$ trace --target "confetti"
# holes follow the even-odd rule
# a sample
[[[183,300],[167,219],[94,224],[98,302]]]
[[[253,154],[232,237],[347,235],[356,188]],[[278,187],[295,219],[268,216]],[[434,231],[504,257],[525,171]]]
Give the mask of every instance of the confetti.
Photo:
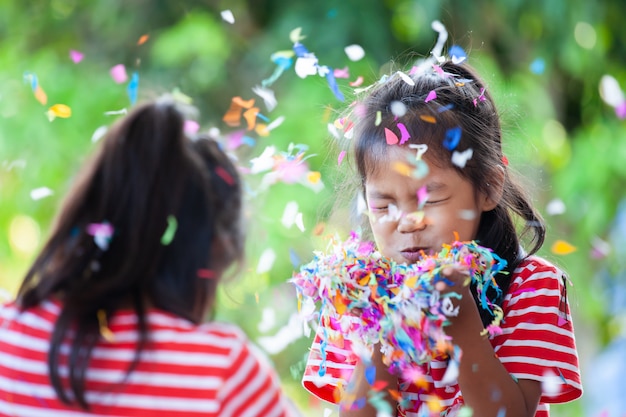
[[[76,50],[70,50],[69,52],[69,56],[71,60],[75,63],[79,63],[83,60],[84,56],[84,54]]]
[[[348,68],[346,67],[342,68],[341,69],[337,68],[333,70],[333,74],[335,78],[344,78],[346,79],[350,77]]]
[[[554,254],[561,255],[565,255],[570,254],[576,251],[577,249],[576,247],[565,241],[561,240],[556,240],[558,241],[555,241],[551,248],[551,250]]]
[[[148,41],[149,39],[149,35],[147,34],[141,35],[137,42],[138,47],[139,46],[142,45]]]
[[[99,330],[101,335],[105,341],[111,343],[115,341],[114,333],[110,329],[107,324],[106,312],[104,309],[100,309],[97,313],[98,323],[99,321]]]
[[[120,84],[125,82],[129,79],[128,78],[125,66],[122,64],[117,64],[110,69],[110,74],[112,78],[116,83]]]
[[[114,232],[114,227],[105,221],[101,223],[92,223],[87,226],[87,234],[88,234],[94,237],[94,242],[101,250],[106,251],[108,248]]]
[[[326,252],[316,252],[313,261],[303,266],[289,281],[295,285],[300,306],[315,303],[320,307],[300,313],[304,319],[318,323],[323,327],[321,349],[324,358],[326,346],[334,347],[341,342],[357,356],[368,362],[374,344],[380,343],[383,360],[390,368],[391,372],[400,372],[404,375],[419,372],[419,366],[442,354],[454,354],[451,348],[443,329],[450,310],[445,303],[452,295],[441,296],[433,287],[445,278],[441,272],[450,264],[469,269],[469,274],[477,289],[478,299],[482,307],[494,313],[492,325],[498,326],[502,316],[502,310],[487,298],[487,290],[491,288],[498,292],[493,276],[506,267],[506,262],[486,248],[480,247],[474,242],[456,242],[450,245],[444,245],[439,253],[426,255],[415,264],[398,264],[384,257],[376,250],[373,242],[362,241],[357,233],[353,232],[345,242],[333,237]],[[368,375],[367,379],[374,382],[374,375]],[[320,368],[324,368],[323,358]]]
[[[289,201],[286,205],[282,215],[281,222],[284,227],[288,229],[292,227],[295,222],[296,217],[298,213],[299,207],[297,201]]]
[[[271,308],[267,307],[262,310],[261,320],[257,326],[258,331],[264,333],[268,332],[270,330],[275,326],[276,322],[276,317],[275,310]]]
[[[185,120],[184,122],[183,131],[187,134],[191,135],[197,133],[199,130],[199,126],[198,122],[191,120]]]
[[[167,227],[161,238],[161,245],[168,246],[172,242],[176,233],[178,225],[176,218],[172,215],[167,215]]]
[[[127,114],[128,110],[125,108],[123,108],[119,110],[106,111],[104,114],[105,116],[118,115],[123,115]]]
[[[463,151],[464,152],[453,151],[451,159],[452,163],[460,168],[464,168],[467,162],[467,161],[471,159],[473,155],[473,148],[469,148]]]
[[[462,63],[467,60],[467,55],[463,48],[458,45],[452,45],[449,50],[448,53],[451,58],[452,62],[457,65]]]
[[[356,80],[349,83],[350,86],[355,87],[359,86],[364,82],[364,78],[362,76],[358,76]]]
[[[624,94],[615,78],[609,75],[605,75],[601,78],[600,85],[600,97],[610,106],[614,107],[617,117],[621,119],[626,119],[626,100]]]
[[[394,132],[387,128],[384,128],[385,136],[387,144],[392,145],[394,145],[398,143],[399,141],[398,137],[396,136]]]
[[[340,91],[336,82],[334,75],[332,71],[329,71],[326,75],[327,82],[331,90],[335,96],[338,100],[343,101],[345,100],[344,96]]]
[[[397,126],[401,133],[401,137],[399,143],[402,146],[405,142],[409,140],[411,136],[410,135],[405,125],[404,124],[399,122],[398,124],[397,122]]]
[[[53,121],[57,117],[64,118],[68,118],[72,116],[72,111],[70,107],[64,104],[56,104],[51,106],[46,113],[50,121]]]
[[[420,119],[428,123],[435,124],[436,124],[436,119],[434,116],[428,115],[419,115]]]
[[[453,151],[458,145],[460,141],[461,135],[461,127],[455,127],[447,130],[446,132],[443,144],[449,151]]]
[[[306,38],[307,37],[301,34],[302,29],[301,27],[297,27],[290,32],[289,37],[290,41],[295,44]]]
[[[209,269],[203,268],[197,270],[197,274],[198,278],[207,279],[212,279],[216,277],[215,272]]]
[[[436,99],[437,97],[436,91],[435,90],[431,90],[428,94],[425,100],[423,101],[426,103]]]
[[[306,57],[297,57],[295,64],[295,71],[298,76],[303,79],[308,76],[317,74],[318,70],[318,59],[314,56],[308,56]]]
[[[223,167],[219,166],[218,165],[215,169],[215,173],[226,183],[231,186],[235,185],[235,181],[233,178]]]
[[[131,105],[133,105],[136,103],[137,99],[139,80],[139,76],[137,72],[134,72],[131,77],[131,79],[127,87],[127,94],[128,94]]]
[[[415,85],[415,81],[409,76],[405,73],[401,71],[398,71],[399,76],[403,79],[404,82],[410,86],[414,86]]]
[[[566,209],[566,207],[564,203],[561,199],[556,198],[554,199],[553,199],[547,204],[546,209],[547,214],[552,216],[557,215],[559,215],[565,213]]]
[[[424,186],[420,187],[417,192],[418,206],[418,210],[424,209],[423,208],[428,200],[429,194],[428,196],[427,188],[424,184]]]
[[[344,150],[343,150],[339,153],[338,158],[338,165],[342,165],[341,164],[344,159],[346,155],[346,151]]]
[[[407,106],[403,103],[399,101],[394,101],[390,103],[390,109],[393,115],[399,118],[405,115],[407,111]]]
[[[360,45],[355,44],[344,47],[344,50],[346,54],[351,61],[358,61],[362,59],[365,55],[365,51],[364,50]]]
[[[270,271],[276,259],[276,255],[274,250],[268,247],[261,255],[257,265],[256,272],[257,274],[261,274]]]
[[[545,395],[549,397],[558,395],[561,391],[562,383],[563,383],[560,377],[554,372],[548,369],[544,374],[541,382],[542,390],[543,395]]]
[[[50,188],[46,187],[42,187],[31,190],[30,195],[31,199],[35,200],[39,200],[49,196],[53,195],[53,191]]]
[[[592,240],[591,244],[592,246],[591,253],[591,257],[595,259],[602,259],[608,256],[611,252],[611,245],[607,242],[603,240],[596,236]]]
[[[377,111],[376,113],[375,126],[379,126],[382,120],[382,113],[381,111]]]
[[[221,18],[226,22],[230,24],[234,24],[235,20],[234,16],[232,12],[233,11],[226,9],[228,10],[225,10],[221,11]]]
[[[277,102],[274,91],[268,88],[261,86],[256,86],[252,88],[253,92],[263,99],[263,100],[268,112],[270,112],[277,106]]]
[[[544,73],[545,69],[545,63],[544,59],[540,58],[535,58],[537,59],[533,60],[529,66],[530,71],[535,74],[540,75]]]

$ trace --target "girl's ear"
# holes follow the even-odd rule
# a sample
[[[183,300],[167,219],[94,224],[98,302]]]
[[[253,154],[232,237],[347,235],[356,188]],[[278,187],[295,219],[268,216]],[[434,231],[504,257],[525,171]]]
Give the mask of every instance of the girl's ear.
[[[503,193],[505,178],[505,172],[503,166],[497,166],[492,172],[493,174],[490,179],[486,186],[486,192],[483,196],[483,211],[489,211],[495,209],[499,203],[502,197]]]

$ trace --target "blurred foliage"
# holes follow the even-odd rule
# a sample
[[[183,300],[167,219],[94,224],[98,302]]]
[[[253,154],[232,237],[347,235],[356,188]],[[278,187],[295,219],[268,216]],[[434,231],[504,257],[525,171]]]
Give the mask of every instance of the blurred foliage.
[[[13,293],[48,232],[55,211],[78,168],[95,146],[90,139],[98,127],[109,125],[117,116],[104,113],[130,107],[125,84],[115,84],[108,72],[113,65],[124,64],[129,72],[138,72],[141,98],[177,89],[190,96],[200,111],[203,131],[216,126],[224,135],[235,130],[221,122],[233,96],[254,100],[271,121],[285,115],[285,122],[264,138],[249,132],[257,145],[239,149],[242,166],[271,144],[284,151],[290,143],[307,144],[310,168],[321,172],[326,188],[319,193],[297,184],[276,184],[264,193],[253,193],[261,176],[251,176],[246,216],[249,227],[248,271],[221,290],[217,317],[239,323],[253,339],[278,332],[295,310],[295,296],[286,281],[299,263],[310,259],[312,251],[324,247],[324,235],[347,224],[327,225],[322,233],[313,233],[316,226],[328,220],[334,178],[337,174],[337,155],[330,152],[326,123],[333,122],[333,109],[342,109],[350,100],[348,80],[337,80],[348,101],[340,104],[321,77],[298,78],[291,67],[272,86],[279,105],[269,113],[251,89],[274,72],[271,53],[290,49],[289,31],[301,26],[306,47],[318,57],[320,64],[335,68],[349,67],[351,80],[361,74],[369,85],[387,69],[400,67],[429,52],[437,38],[429,23],[441,19],[451,34],[447,45],[459,44],[469,52],[469,62],[483,74],[504,117],[505,149],[513,168],[523,173],[549,223],[548,239],[541,254],[565,268],[575,285],[569,295],[577,317],[578,334],[593,334],[591,338],[579,338],[583,371],[596,352],[623,331],[624,308],[607,301],[607,294],[624,291],[624,250],[614,250],[599,259],[589,255],[599,238],[609,245],[625,242],[616,217],[626,189],[626,125],[599,96],[599,78],[609,73],[626,89],[626,33],[622,21],[626,8],[622,0],[588,1],[578,0],[524,1],[346,0],[292,1],[280,0],[143,0],[123,1],[37,0],[25,2],[0,0],[0,260],[0,287]],[[302,337],[273,357],[288,393],[313,415],[319,415],[319,406],[299,386],[302,362],[310,341]],[[282,226],[280,219],[288,201],[297,201],[306,231]],[[48,107],[58,102],[72,107],[72,117],[49,122],[45,114]],[[270,272],[256,273],[258,258],[269,247],[278,255]],[[548,250],[556,239],[566,240],[578,248],[574,254],[559,256]],[[343,48],[351,43],[363,46],[367,54],[362,61],[349,62]],[[46,106],[38,103],[32,92],[28,74],[35,74],[48,99]],[[583,415],[581,403],[554,406],[553,415]],[[553,198],[564,201],[566,212],[550,216],[545,207]],[[275,313],[275,325],[261,333],[262,311]],[[49,186],[53,196],[33,201],[30,190]],[[236,22],[230,25],[219,16],[224,9],[232,10]],[[80,63],[71,62],[68,53],[73,49],[85,53]],[[137,44],[142,35],[150,36],[144,44]]]

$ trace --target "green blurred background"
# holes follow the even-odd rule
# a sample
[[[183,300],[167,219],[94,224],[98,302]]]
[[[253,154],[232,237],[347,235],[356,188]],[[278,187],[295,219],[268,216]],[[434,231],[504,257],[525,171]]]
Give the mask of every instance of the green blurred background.
[[[91,1],[69,0],[0,1],[0,288],[13,295],[32,259],[45,240],[54,214],[78,167],[96,146],[92,141],[93,132],[120,117],[105,113],[130,108],[127,83],[115,83],[108,70],[119,63],[139,76],[139,98],[177,90],[188,95],[199,110],[201,130],[220,129],[222,135],[245,134],[253,144],[236,149],[243,167],[270,145],[286,152],[290,143],[307,145],[311,171],[320,171],[324,189],[318,192],[300,184],[277,183],[266,190],[259,189],[263,174],[248,175],[246,219],[249,227],[248,271],[225,286],[219,296],[218,318],[236,322],[271,355],[289,394],[306,415],[319,416],[328,405],[313,400],[299,385],[303,362],[310,341],[291,318],[296,309],[295,295],[286,281],[301,262],[309,261],[315,249],[324,249],[327,234],[347,230],[345,224],[326,224],[333,198],[333,180],[345,165],[338,167],[327,126],[350,101],[350,82],[362,75],[367,86],[392,68],[406,67],[414,59],[428,54],[437,39],[430,22],[440,20],[450,32],[447,47],[457,43],[468,52],[470,62],[483,74],[504,118],[505,150],[513,168],[524,174],[550,229],[542,254],[568,271],[574,286],[568,292],[576,321],[583,376],[588,395],[575,403],[553,406],[553,416],[594,416],[612,409],[610,399],[596,395],[593,386],[618,382],[592,372],[599,357],[624,339],[626,315],[626,123],[599,95],[600,78],[608,73],[626,89],[626,29],[622,20],[626,10],[623,0],[587,1],[580,0],[520,1],[317,0],[313,1],[279,0],[111,0]],[[338,101],[321,76],[298,77],[291,66],[271,86],[278,104],[271,112],[252,90],[275,71],[272,53],[291,49],[290,31],[302,27],[303,44],[317,56],[321,65],[349,69],[349,79],[336,79],[347,101]],[[269,121],[285,118],[267,137],[221,121],[234,96],[251,99]],[[288,202],[297,202],[304,229],[280,222]],[[70,106],[73,115],[49,121],[45,111],[55,103]],[[353,43],[364,47],[365,58],[350,62],[343,49]],[[549,249],[559,239],[577,248],[570,254],[555,253]],[[48,98],[45,106],[33,95],[33,74]],[[32,199],[31,191],[47,186],[53,195]],[[275,261],[258,266],[264,251],[273,250]],[[70,59],[70,49],[85,55],[78,64]],[[221,19],[223,10],[232,10],[234,24]]]

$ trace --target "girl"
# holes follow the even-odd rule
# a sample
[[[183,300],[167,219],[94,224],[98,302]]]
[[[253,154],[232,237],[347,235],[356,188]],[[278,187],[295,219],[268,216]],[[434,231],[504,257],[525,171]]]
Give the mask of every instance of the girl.
[[[184,118],[172,101],[161,100],[138,107],[109,131],[94,158],[82,170],[59,213],[50,238],[28,272],[15,301],[0,309],[0,416],[152,416],[164,413],[168,416],[285,416],[292,415],[271,368],[235,326],[203,321],[214,305],[216,286],[224,271],[234,263],[241,263],[244,243],[240,222],[241,201],[240,180],[235,167],[214,141],[203,137],[192,142],[183,132]]]
[[[448,268],[446,272],[453,285],[443,290],[461,293],[458,316],[452,318],[445,330],[462,352],[457,372],[447,372],[449,361],[441,358],[421,367],[424,378],[410,381],[388,372],[376,348],[372,360],[377,369],[376,379],[387,384],[387,398],[401,416],[455,416],[465,404],[479,417],[547,417],[549,404],[577,399],[582,393],[572,323],[567,302],[564,275],[559,269],[535,255],[544,242],[545,226],[529,198],[512,178],[502,151],[500,122],[490,94],[477,74],[469,66],[446,62],[411,75],[397,73],[374,86],[355,107],[353,152],[363,195],[368,207],[369,223],[375,243],[382,254],[398,262],[413,263],[420,259],[422,252],[438,252],[444,242],[475,240],[509,262],[506,273],[499,273],[496,280],[503,294],[495,301],[505,311],[500,333],[490,338],[480,335],[492,319],[490,312],[481,310],[474,287],[465,285],[466,277],[460,269]],[[365,365],[355,358],[348,346],[326,346],[326,370],[321,372],[320,338],[318,334],[312,348],[303,382],[305,387],[320,398],[332,401],[341,395],[341,416],[375,416],[384,409],[374,401],[359,410],[354,400],[375,394],[364,375]],[[530,249],[525,253],[519,243],[523,234],[530,234]],[[522,235],[516,233],[516,217],[524,221]]]

